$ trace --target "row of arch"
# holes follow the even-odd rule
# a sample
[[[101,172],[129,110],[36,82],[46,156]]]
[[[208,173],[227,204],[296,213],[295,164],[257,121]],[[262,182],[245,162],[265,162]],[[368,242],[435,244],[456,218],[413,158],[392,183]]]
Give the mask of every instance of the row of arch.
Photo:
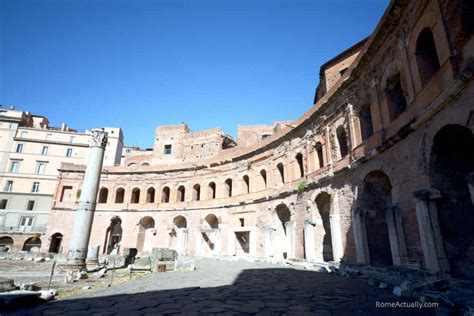
[[[22,247],[21,250],[24,251],[34,251],[39,252],[40,248],[41,248],[42,242],[40,238],[38,237],[30,237],[24,242]],[[11,237],[7,236],[2,236],[4,237],[0,237],[0,247],[6,247],[7,251],[11,251],[14,245],[14,241]]]

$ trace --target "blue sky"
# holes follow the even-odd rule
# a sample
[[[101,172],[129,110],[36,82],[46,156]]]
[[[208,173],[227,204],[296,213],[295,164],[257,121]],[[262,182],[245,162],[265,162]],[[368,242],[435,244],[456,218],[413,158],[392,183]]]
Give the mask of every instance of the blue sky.
[[[194,130],[218,127],[236,137],[238,125],[269,124],[276,120],[296,119],[311,107],[320,67],[326,61],[370,34],[382,16],[389,0],[358,1],[274,0],[196,0],[192,1],[176,0],[135,1],[111,0],[80,1],[76,0],[48,1],[0,0],[0,102],[4,107],[11,105],[48,117],[55,126],[64,122],[80,130],[103,126],[123,127],[126,145],[152,146],[155,126],[185,122]]]

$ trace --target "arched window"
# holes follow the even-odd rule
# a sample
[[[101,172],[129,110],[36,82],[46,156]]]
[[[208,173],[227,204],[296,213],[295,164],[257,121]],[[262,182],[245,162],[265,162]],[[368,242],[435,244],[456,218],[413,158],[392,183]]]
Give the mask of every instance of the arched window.
[[[124,199],[125,191],[123,188],[118,188],[116,192],[115,201],[115,203],[124,203]]]
[[[342,125],[341,125],[336,129],[336,133],[339,147],[340,156],[341,158],[345,157],[348,153],[348,148],[346,131]]]
[[[185,187],[181,185],[178,189],[178,201],[183,202],[185,201]]]
[[[264,185],[265,190],[267,187],[267,174],[265,169],[262,169],[260,172],[260,174],[262,178]]]
[[[139,203],[140,195],[140,189],[138,188],[134,188],[132,191],[131,199],[131,203],[135,203],[133,204]]]
[[[278,169],[281,181],[283,183],[285,182],[284,167],[282,163],[278,163],[277,165],[277,169]]]
[[[427,27],[428,28],[423,29],[419,35],[416,44],[416,59],[419,73],[422,84],[426,84],[429,80],[436,72],[440,67],[435,43],[431,29]]]
[[[402,113],[406,110],[407,104],[405,96],[401,84],[400,73],[396,73],[387,79],[386,87],[385,89],[388,106],[390,118],[391,122],[396,118]]]
[[[250,188],[249,177],[248,175],[244,175],[243,177],[244,185],[244,193],[250,193]]]
[[[98,203],[107,203],[108,193],[108,189],[104,187],[102,188],[101,188],[99,192],[99,196]]]
[[[323,148],[321,143],[319,142],[317,142],[314,148],[316,153],[317,163],[318,169],[323,167],[324,165]]]
[[[169,203],[170,201],[170,188],[166,186],[164,187],[163,187],[162,191],[162,195],[161,202],[164,203]]]
[[[147,203],[154,203],[155,201],[155,189],[153,187],[149,187],[151,188],[148,188],[147,193]]]
[[[230,179],[226,179],[225,182],[226,191],[226,195],[227,197],[231,197],[232,195],[232,180]]]
[[[361,106],[359,113],[359,119],[361,132],[361,136],[362,140],[365,140],[373,134],[373,128],[371,111],[370,106],[369,104],[364,104],[366,105]]]
[[[296,161],[298,165],[300,176],[300,178],[304,177],[305,173],[304,171],[303,156],[301,153],[298,153],[295,157]]]
[[[216,197],[216,184],[214,182],[210,182],[208,186],[209,190],[209,198],[211,199],[215,199]]]
[[[193,200],[195,201],[199,201],[200,199],[200,186],[199,184],[195,184],[193,187]]]

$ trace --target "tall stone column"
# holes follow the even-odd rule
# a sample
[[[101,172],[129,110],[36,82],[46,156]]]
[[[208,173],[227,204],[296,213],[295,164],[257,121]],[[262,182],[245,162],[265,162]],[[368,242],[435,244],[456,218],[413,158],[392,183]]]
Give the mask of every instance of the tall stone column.
[[[449,263],[445,253],[443,242],[439,225],[437,206],[435,200],[442,197],[439,191],[435,189],[426,189],[414,192],[416,203],[416,212],[419,229],[420,237],[424,258],[426,268],[427,268],[435,272],[449,272]]]
[[[78,270],[85,267],[88,247],[96,204],[99,183],[105,149],[108,137],[106,132],[102,129],[93,129],[88,160],[81,191],[80,200],[77,206],[75,219],[71,241],[68,252],[66,267],[69,270]]]
[[[353,213],[353,219],[352,221],[354,237],[356,252],[356,259],[358,263],[366,264],[370,264],[370,256],[368,247],[366,226],[365,215],[366,211],[358,207]]]

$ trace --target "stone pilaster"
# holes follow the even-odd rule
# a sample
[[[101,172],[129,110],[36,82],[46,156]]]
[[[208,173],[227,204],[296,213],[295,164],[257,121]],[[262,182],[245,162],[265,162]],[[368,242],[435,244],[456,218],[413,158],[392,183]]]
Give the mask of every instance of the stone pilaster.
[[[370,258],[367,239],[367,235],[365,219],[365,210],[361,209],[362,208],[357,208],[353,214],[353,221],[352,221],[354,237],[356,252],[356,259],[358,263],[366,264],[370,264]]]

